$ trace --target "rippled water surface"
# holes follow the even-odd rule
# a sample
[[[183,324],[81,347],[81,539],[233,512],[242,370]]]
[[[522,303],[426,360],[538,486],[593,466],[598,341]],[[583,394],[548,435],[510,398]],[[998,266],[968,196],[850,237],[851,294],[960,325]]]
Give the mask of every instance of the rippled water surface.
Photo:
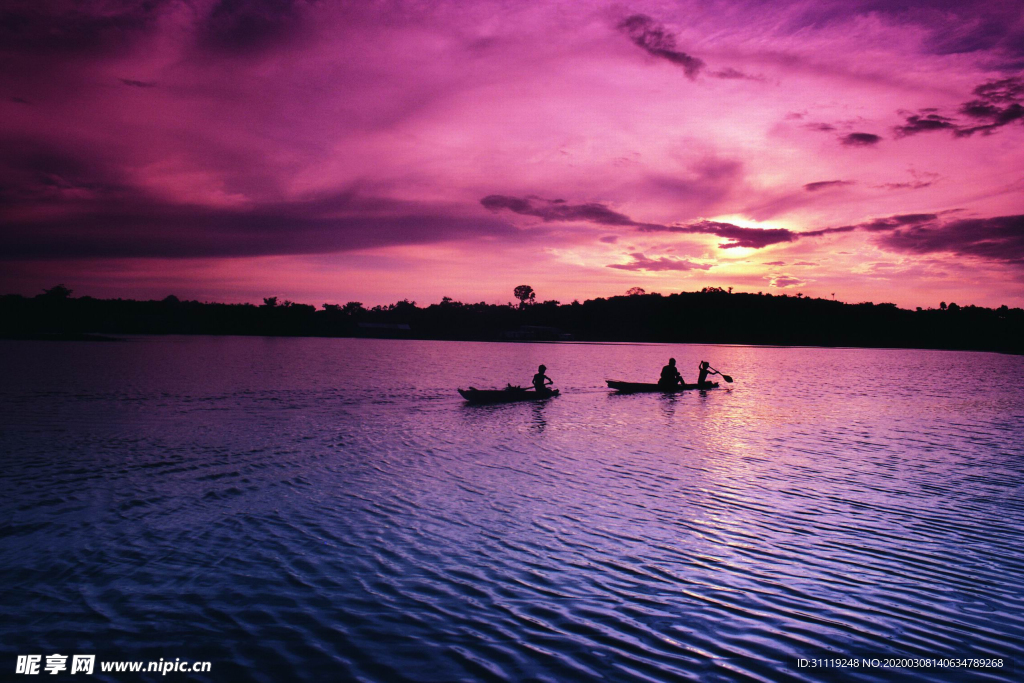
[[[0,342],[0,639],[5,677],[21,653],[96,653],[100,659],[209,659],[209,676],[171,674],[164,680],[573,680],[821,680],[825,674],[796,667],[796,658],[843,655],[996,656],[1015,660],[1015,668],[985,673],[915,671],[917,680],[1020,680],[1024,664],[1024,358],[991,354],[927,351],[639,345],[495,344],[373,340],[155,337],[112,343]],[[732,375],[736,383],[707,393],[616,395],[604,388],[604,379],[653,381],[669,355],[676,357],[688,382],[701,358]],[[564,395],[544,402],[478,407],[464,404],[454,389],[525,383],[542,361]],[[890,680],[893,674],[865,670],[844,674],[849,680]]]

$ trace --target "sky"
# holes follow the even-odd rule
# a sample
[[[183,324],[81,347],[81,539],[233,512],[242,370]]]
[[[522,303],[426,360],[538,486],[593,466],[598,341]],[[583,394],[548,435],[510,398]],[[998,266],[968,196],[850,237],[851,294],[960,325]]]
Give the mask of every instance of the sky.
[[[83,296],[257,302],[267,295],[308,303],[462,300],[505,303],[516,285],[531,284],[540,300],[568,301],[621,294],[633,286],[664,294],[706,287],[936,308],[941,301],[990,306],[1024,306],[1024,17],[1017,0],[775,0],[672,2],[334,2],[307,0],[6,1],[0,14],[0,292],[32,295],[61,282]]]

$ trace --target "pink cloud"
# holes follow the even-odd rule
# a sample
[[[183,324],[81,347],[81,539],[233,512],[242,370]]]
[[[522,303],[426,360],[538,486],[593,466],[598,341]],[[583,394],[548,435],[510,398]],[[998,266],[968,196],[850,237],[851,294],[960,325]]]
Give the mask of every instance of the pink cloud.
[[[1024,166],[1023,52],[1015,8],[995,3],[782,2],[768,21],[759,3],[636,3],[625,9],[585,3],[511,4],[439,2],[416,6],[203,0],[195,3],[16,2],[5,5],[0,23],[0,111],[5,123],[0,142],[0,261],[15,292],[76,262],[80,293],[109,282],[106,267],[152,259],[172,289],[178,259],[224,275],[208,281],[232,294],[233,259],[264,259],[264,278],[321,293],[292,259],[334,259],[336,273],[359,273],[360,285],[417,299],[450,281],[475,294],[501,296],[500,279],[517,279],[524,261],[536,265],[533,281],[563,300],[617,290],[625,277],[653,278],[682,289],[699,273],[754,284],[778,263],[799,263],[807,283],[836,282],[865,299],[881,285],[856,267],[896,253],[911,264],[887,286],[907,293],[906,305],[950,285],[934,273],[957,277],[956,260],[968,258],[979,273],[964,300],[993,301],[1017,287],[1016,221],[1024,212],[1018,169]],[[334,289],[356,288],[326,269],[313,271]],[[758,264],[742,263],[746,248],[771,253]],[[375,268],[357,271],[353,260],[373,257]],[[914,268],[928,258],[953,266]],[[834,273],[833,255],[844,259],[845,269]]]
[[[713,266],[709,264],[703,264],[684,259],[668,256],[649,258],[642,253],[636,252],[629,254],[631,261],[624,264],[611,264],[606,267],[623,270],[641,271],[675,271],[708,270]]]

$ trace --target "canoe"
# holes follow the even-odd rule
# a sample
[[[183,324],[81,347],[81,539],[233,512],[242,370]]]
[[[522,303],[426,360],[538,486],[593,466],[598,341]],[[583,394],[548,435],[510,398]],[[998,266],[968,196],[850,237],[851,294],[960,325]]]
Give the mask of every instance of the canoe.
[[[703,390],[715,388],[719,386],[719,382],[706,382],[702,385],[694,384],[685,384],[673,387],[663,387],[656,383],[638,383],[607,380],[607,385],[611,388],[623,393],[657,392],[672,393],[688,390]]]
[[[516,387],[499,390],[481,390],[471,387],[466,390],[458,389],[461,396],[470,403],[502,403],[522,401],[533,401],[542,400],[559,395],[559,390],[557,389],[542,392]]]

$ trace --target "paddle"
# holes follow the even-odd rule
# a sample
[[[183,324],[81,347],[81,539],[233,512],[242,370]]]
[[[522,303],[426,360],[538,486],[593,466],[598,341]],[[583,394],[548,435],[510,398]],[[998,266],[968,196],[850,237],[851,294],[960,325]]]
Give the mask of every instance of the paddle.
[[[523,392],[530,391],[537,391],[536,387],[531,385],[530,387],[512,386],[509,382],[505,391],[519,391]],[[548,384],[544,388],[548,391],[553,391],[552,389],[548,388]]]
[[[721,376],[727,383],[733,383],[733,378],[729,375],[724,374],[709,366],[709,369],[715,372]]]

